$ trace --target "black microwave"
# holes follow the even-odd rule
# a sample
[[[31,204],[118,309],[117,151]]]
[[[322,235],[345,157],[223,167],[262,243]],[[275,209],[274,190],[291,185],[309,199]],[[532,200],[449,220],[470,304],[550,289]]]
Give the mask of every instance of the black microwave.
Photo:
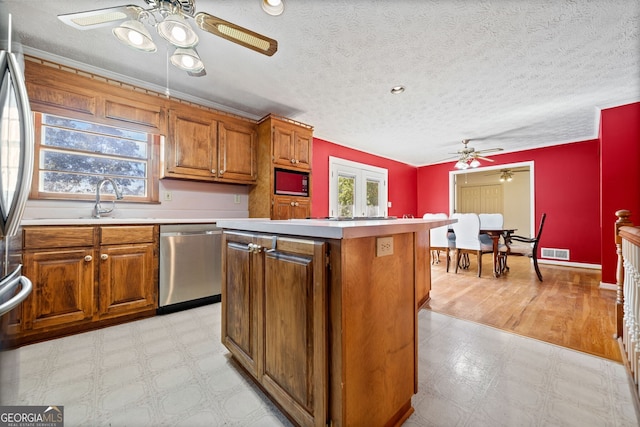
[[[274,185],[274,193],[281,195],[290,195],[308,197],[309,195],[309,173],[307,172],[294,171],[275,168]]]

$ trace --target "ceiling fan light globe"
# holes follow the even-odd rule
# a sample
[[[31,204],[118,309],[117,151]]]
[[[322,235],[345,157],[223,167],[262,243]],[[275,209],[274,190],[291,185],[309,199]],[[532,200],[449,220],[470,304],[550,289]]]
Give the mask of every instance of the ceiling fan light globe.
[[[204,64],[194,49],[177,48],[173,55],[171,56],[170,60],[173,65],[182,70],[190,72],[201,72],[204,68]]]
[[[468,168],[469,166],[467,163],[461,160],[460,160],[455,164],[455,168],[458,169],[463,170]]]
[[[155,52],[157,48],[151,37],[150,33],[146,29],[143,24],[138,21],[131,20],[124,22],[120,25],[112,30],[112,32],[117,39],[126,45],[137,50],[148,52]]]
[[[267,14],[274,16],[278,16],[282,14],[284,10],[284,4],[283,0],[261,0],[262,8]]]
[[[472,168],[476,168],[480,166],[481,165],[479,161],[477,159],[473,159],[469,165]]]
[[[195,46],[199,40],[198,36],[181,15],[173,14],[168,16],[161,22],[157,26],[157,31],[163,38],[176,47],[186,48]]]

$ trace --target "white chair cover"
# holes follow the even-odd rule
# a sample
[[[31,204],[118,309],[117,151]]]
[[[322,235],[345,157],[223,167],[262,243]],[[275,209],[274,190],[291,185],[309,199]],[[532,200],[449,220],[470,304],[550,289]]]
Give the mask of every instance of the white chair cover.
[[[451,219],[458,219],[457,223],[451,224],[456,237],[456,248],[463,249],[489,251],[493,251],[493,244],[487,245],[482,243],[479,238],[480,224],[479,215],[472,213],[456,213],[451,215]]]
[[[430,229],[430,246],[433,248],[455,248],[454,242],[451,242],[448,238],[448,231],[449,225],[439,227]],[[435,220],[448,219],[448,215],[444,213],[426,213],[423,215],[423,219],[430,219]]]
[[[480,228],[498,228],[502,229],[504,224],[503,214],[499,213],[483,213],[478,215],[480,220]],[[492,244],[492,240],[491,237],[485,234],[481,234],[480,239],[483,244]]]

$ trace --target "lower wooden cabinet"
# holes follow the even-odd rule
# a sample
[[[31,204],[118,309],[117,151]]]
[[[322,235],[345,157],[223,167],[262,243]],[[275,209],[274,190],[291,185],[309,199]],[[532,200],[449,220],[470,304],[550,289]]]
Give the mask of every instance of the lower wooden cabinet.
[[[55,250],[45,249],[29,251],[24,254],[24,274],[30,278],[34,286],[32,293],[23,304],[23,309],[24,318],[21,332],[34,332],[53,329],[61,326],[72,325],[91,321],[94,313],[94,265],[95,256],[93,247],[73,248]]]
[[[288,414],[301,426],[324,426],[327,418],[327,389],[328,385],[327,354],[327,288],[325,242],[279,237],[258,234],[225,232],[223,236],[222,341],[239,362]]]
[[[275,195],[273,197],[273,206],[271,218],[275,220],[296,219],[302,219],[309,218],[311,214],[310,209],[310,198],[306,197],[287,196]]]
[[[154,314],[157,307],[158,247],[158,225],[123,225],[119,226],[105,226],[25,227],[23,237],[23,253],[24,273],[33,282],[33,291],[14,314],[4,321],[5,333],[4,340],[18,345],[91,329],[97,327]]]

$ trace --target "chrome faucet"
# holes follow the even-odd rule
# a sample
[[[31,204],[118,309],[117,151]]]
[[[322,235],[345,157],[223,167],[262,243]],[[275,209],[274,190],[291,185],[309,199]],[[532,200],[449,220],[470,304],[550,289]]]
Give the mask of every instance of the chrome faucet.
[[[103,185],[107,182],[111,183],[115,193],[116,199],[119,200],[123,199],[123,196],[119,188],[113,179],[109,178],[104,178],[98,182],[96,189],[96,200],[94,210],[94,218],[100,218],[102,214],[109,213],[113,211],[115,207],[115,199],[112,203],[112,208],[102,208],[101,203],[100,196],[100,192]]]

